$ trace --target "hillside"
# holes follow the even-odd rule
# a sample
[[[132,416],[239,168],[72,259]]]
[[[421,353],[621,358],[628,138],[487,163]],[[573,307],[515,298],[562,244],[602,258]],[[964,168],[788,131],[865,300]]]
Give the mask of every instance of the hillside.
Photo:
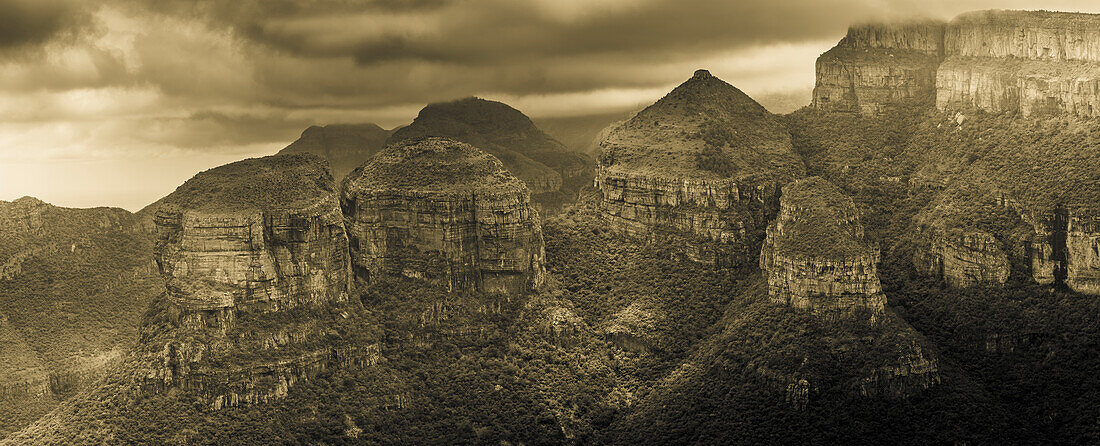
[[[372,123],[363,124],[334,124],[323,126],[312,126],[303,131],[300,137],[277,154],[288,154],[311,153],[326,160],[334,178],[339,181],[354,169],[362,164],[383,147],[392,130],[386,130]]]
[[[587,156],[573,151],[541,130],[523,113],[503,103],[472,97],[449,102],[431,104],[422,109],[412,124],[395,130],[388,140],[387,144],[428,136],[448,137],[471,145],[487,152],[499,159],[509,171],[525,182],[534,195],[535,200],[549,213],[558,211],[565,205],[575,200],[579,189],[591,180],[591,161]]]
[[[75,209],[56,207],[30,197],[25,197],[11,202],[0,201],[0,336],[4,345],[0,349],[0,425],[0,435],[19,429],[51,409],[60,400],[88,387],[125,353],[136,340],[138,323],[149,302],[165,288],[156,277],[151,254],[151,240],[140,231],[134,216],[125,210],[109,208]]]

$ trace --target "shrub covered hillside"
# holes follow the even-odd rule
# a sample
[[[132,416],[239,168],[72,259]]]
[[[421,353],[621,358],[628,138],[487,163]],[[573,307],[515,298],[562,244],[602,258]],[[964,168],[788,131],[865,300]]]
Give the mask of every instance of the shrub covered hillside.
[[[155,273],[151,253],[151,242],[139,231],[134,216],[125,210],[108,208],[80,209],[59,208],[26,196],[13,202],[0,202],[0,336],[4,345],[0,349],[0,435],[19,429],[48,411],[58,400],[74,394],[101,376],[110,364],[121,358],[136,338],[141,315],[152,298],[163,291],[163,283]]]
[[[796,147],[812,173],[821,174],[846,191],[861,208],[868,235],[876,238],[884,252],[879,272],[889,305],[933,343],[943,359],[952,363],[1008,417],[1009,424],[1020,428],[1016,434],[999,433],[994,437],[1016,443],[1086,444],[1100,441],[1096,407],[1088,403],[1100,396],[1100,380],[1093,374],[1098,339],[1096,298],[1034,284],[1026,261],[1019,261],[1021,247],[1032,228],[1021,224],[1019,211],[994,204],[996,196],[1015,196],[1023,212],[1041,212],[1044,207],[1096,197],[1098,144],[1095,130],[1078,121],[1056,118],[1025,120],[1013,115],[970,114],[906,111],[890,112],[880,117],[837,116],[802,110],[786,117]],[[937,223],[950,227],[982,229],[1003,241],[1014,271],[1005,285],[954,289],[938,278],[916,274],[913,262],[915,249],[923,244],[918,226]]]

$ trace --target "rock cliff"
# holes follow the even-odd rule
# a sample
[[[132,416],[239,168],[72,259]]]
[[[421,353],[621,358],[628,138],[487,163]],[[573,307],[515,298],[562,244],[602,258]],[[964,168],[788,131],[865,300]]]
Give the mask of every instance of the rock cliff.
[[[933,104],[936,87],[936,70],[943,58],[944,51],[943,40],[944,28],[942,23],[927,22],[896,25],[868,25],[853,27],[837,46],[819,57],[816,64],[817,73],[812,105],[815,109],[836,112],[875,114],[887,108],[908,103],[919,104]]]
[[[918,104],[933,103],[941,110],[980,109],[992,112],[1014,112],[1025,116],[1063,114],[1085,117],[1100,116],[1100,15],[1038,11],[996,11],[967,12],[946,24],[882,25],[854,27],[838,45],[818,58],[813,107],[825,111],[876,113],[887,107],[915,98]]]
[[[731,265],[748,263],[758,248],[767,219],[776,212],[780,186],[805,174],[804,166],[791,147],[790,136],[775,117],[741,91],[700,69],[693,77],[610,133],[601,144],[602,152],[597,163],[596,185],[602,195],[602,214],[612,228],[633,235],[650,238],[670,233],[688,237],[683,247],[688,257],[698,261]]]
[[[144,383],[156,389],[179,388],[196,391],[204,402],[215,408],[249,402],[259,402],[284,395],[289,386],[333,364],[339,344],[329,343],[337,332],[332,314],[348,299],[350,266],[348,243],[334,183],[323,161],[312,154],[273,156],[239,161],[200,173],[165,198],[156,215],[157,237],[153,252],[168,289],[163,311],[147,323],[142,346],[153,362]]]
[[[769,295],[773,301],[808,310],[830,318],[851,316],[858,312],[866,312],[875,317],[883,312],[885,300],[877,273],[879,250],[866,241],[858,212],[851,199],[844,195],[834,185],[819,177],[811,177],[785,186],[778,218],[768,227],[767,236],[760,254],[760,263],[768,282]]]
[[[323,126],[312,126],[303,131],[300,138],[281,150],[278,154],[312,153],[326,160],[337,183],[355,168],[361,165],[374,154],[381,150],[392,131],[384,129],[373,123],[365,124],[335,124]]]
[[[576,197],[561,197],[560,194],[575,195],[579,187],[591,181],[592,174],[591,161],[586,156],[570,150],[541,130],[523,113],[503,103],[473,97],[450,102],[431,104],[422,109],[412,124],[396,130],[386,144],[430,136],[451,138],[471,145],[485,151],[499,159],[510,172],[526,183],[539,204],[553,210],[560,208],[564,201],[570,201]]]
[[[1023,248],[1030,242],[1032,229],[1019,215],[1019,211],[1003,199],[1003,193],[990,189],[978,178],[971,176],[961,176],[948,185],[916,218],[918,241],[915,245],[914,264],[919,272],[943,278],[946,283],[955,287],[1004,285],[1015,266],[1024,271],[1027,254]]]
[[[543,239],[539,213],[531,206],[529,188],[504,168],[498,159],[470,145],[446,138],[429,137],[402,141],[388,147],[347,178],[342,187],[341,200],[351,243],[352,262],[356,277],[366,283],[375,282],[382,275],[400,275],[423,279],[451,290],[477,290],[494,293],[520,293],[539,287],[545,276]]]

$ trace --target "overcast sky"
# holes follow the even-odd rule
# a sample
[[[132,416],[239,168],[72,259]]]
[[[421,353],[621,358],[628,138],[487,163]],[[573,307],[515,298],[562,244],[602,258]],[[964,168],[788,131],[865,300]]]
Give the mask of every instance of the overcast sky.
[[[580,115],[632,109],[655,101],[698,68],[706,68],[774,109],[809,102],[815,57],[837,42],[851,23],[922,17],[948,18],[966,10],[992,8],[1045,9],[1100,12],[1100,2],[1067,0],[448,0],[0,0],[0,201],[31,195],[62,206],[120,206],[134,211],[164,195],[198,171],[238,159],[273,153],[293,140],[310,123],[375,122],[387,128],[409,122],[425,103],[473,95],[501,100],[534,117]]]

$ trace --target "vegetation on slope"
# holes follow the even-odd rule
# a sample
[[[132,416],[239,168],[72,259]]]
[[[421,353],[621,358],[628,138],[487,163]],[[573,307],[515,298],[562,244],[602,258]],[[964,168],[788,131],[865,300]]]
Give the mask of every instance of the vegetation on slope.
[[[67,397],[92,382],[136,341],[141,315],[152,298],[163,291],[163,283],[153,269],[150,240],[139,232],[134,217],[124,210],[107,208],[73,209],[55,207],[31,198],[23,198],[12,203],[0,202],[0,305],[0,329],[6,339],[0,351],[1,386],[13,391],[0,397],[0,435],[16,430],[48,411],[61,398]],[[38,371],[26,377],[36,382],[45,374],[46,394],[38,394],[34,387],[24,390],[7,387],[20,379],[21,373],[9,374],[13,369]]]

